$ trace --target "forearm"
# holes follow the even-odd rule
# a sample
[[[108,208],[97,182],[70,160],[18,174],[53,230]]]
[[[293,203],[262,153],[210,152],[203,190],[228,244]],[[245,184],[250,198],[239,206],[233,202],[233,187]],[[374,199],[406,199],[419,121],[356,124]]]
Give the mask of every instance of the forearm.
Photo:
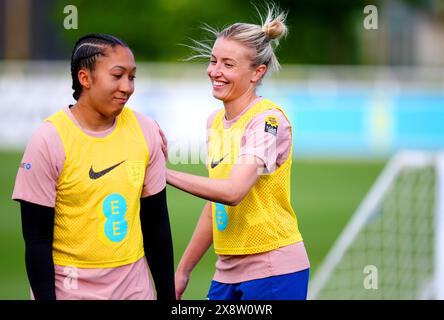
[[[35,300],[56,300],[55,287],[55,275],[53,258],[52,253],[53,233],[54,223],[54,208],[46,207],[23,201],[21,201],[21,206],[22,227],[23,237],[25,241],[25,263],[28,277],[34,296]]]
[[[176,272],[181,272],[187,275],[191,274],[192,271],[198,262],[199,262],[213,242],[212,229],[211,204],[209,201],[205,206],[200,217],[192,237],[181,259]]]
[[[29,281],[35,300],[56,300],[55,287],[55,276],[54,265],[52,255],[52,246],[45,243],[34,243],[32,244],[26,244],[25,253],[25,261],[26,269]]]
[[[209,201],[217,202],[229,205],[233,205],[236,198],[236,190],[233,185],[231,179],[211,179],[206,177],[198,176],[182,172],[171,170],[167,170],[167,181],[170,185],[201,198],[205,199]]]
[[[160,193],[146,198],[141,199],[141,223],[145,253],[155,284],[157,293],[158,300],[175,300],[174,277],[174,267],[173,246],[166,199],[166,189],[163,189]]]
[[[257,181],[259,177],[259,171],[264,167],[264,162],[254,156],[245,155],[238,158],[238,160],[231,169],[230,176],[226,179],[219,179],[209,178],[167,169],[167,182],[171,185],[184,191],[209,201],[222,203],[230,206],[234,206],[240,203]]]

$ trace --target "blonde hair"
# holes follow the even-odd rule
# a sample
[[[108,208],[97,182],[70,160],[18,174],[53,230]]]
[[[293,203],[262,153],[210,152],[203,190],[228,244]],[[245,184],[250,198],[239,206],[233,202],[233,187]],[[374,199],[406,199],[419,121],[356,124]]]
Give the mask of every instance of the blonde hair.
[[[249,48],[254,49],[255,53],[251,60],[251,66],[254,68],[263,64],[267,66],[267,70],[272,72],[280,70],[280,65],[275,54],[275,50],[279,43],[280,39],[287,35],[288,29],[285,24],[286,12],[280,12],[274,4],[267,6],[267,13],[265,21],[258,10],[261,21],[261,25],[246,23],[235,23],[227,27],[220,31],[207,25],[202,28],[213,35],[215,39],[207,41],[200,41],[192,40],[194,45],[189,47],[196,53],[186,60],[192,60],[198,58],[204,58],[209,59],[211,56],[212,46],[216,39],[221,38],[237,41]]]

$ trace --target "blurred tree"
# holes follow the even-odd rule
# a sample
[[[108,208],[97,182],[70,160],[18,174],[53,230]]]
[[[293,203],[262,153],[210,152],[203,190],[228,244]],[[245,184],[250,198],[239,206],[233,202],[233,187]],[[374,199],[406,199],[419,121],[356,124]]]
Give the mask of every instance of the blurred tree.
[[[59,25],[60,35],[67,47],[71,48],[78,37],[91,32],[113,34],[123,39],[133,50],[138,60],[161,61],[178,61],[190,55],[190,50],[178,44],[191,44],[191,39],[203,40],[208,36],[200,27],[205,23],[220,29],[229,24],[240,21],[258,23],[259,19],[253,3],[263,10],[265,1],[252,1],[226,0],[213,3],[206,0],[135,0],[131,1],[115,0],[100,1],[72,0],[68,3],[77,6],[79,17],[79,30],[63,30],[63,9],[67,2],[63,0],[55,0],[53,15],[54,22]],[[368,0],[316,0],[306,1],[284,0],[273,1],[283,9],[288,10],[287,22],[290,30],[289,36],[281,44],[278,55],[282,63],[315,64],[362,64],[359,52],[359,29],[365,16],[363,12],[365,5],[369,4]],[[371,4],[378,5],[382,0],[375,0]]]

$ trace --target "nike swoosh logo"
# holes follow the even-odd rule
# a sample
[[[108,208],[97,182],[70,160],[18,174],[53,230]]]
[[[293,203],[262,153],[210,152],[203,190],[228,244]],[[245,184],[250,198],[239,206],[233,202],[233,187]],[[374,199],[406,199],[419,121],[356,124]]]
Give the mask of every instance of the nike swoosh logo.
[[[212,160],[211,165],[210,165],[212,169],[213,169],[223,161],[227,155],[223,156],[220,160],[216,161],[213,160],[215,159]]]
[[[103,176],[108,173],[121,164],[127,160],[124,160],[110,167],[98,172],[95,172],[92,167],[92,165],[89,171],[89,177],[94,180],[99,178]]]

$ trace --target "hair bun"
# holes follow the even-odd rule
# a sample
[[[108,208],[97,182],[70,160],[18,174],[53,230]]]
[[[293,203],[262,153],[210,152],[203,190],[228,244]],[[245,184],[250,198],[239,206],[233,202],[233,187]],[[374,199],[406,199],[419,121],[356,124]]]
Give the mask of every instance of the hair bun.
[[[287,29],[285,25],[281,20],[277,19],[274,20],[270,22],[266,22],[262,27],[262,31],[271,39],[278,39],[285,35],[287,31]]]

